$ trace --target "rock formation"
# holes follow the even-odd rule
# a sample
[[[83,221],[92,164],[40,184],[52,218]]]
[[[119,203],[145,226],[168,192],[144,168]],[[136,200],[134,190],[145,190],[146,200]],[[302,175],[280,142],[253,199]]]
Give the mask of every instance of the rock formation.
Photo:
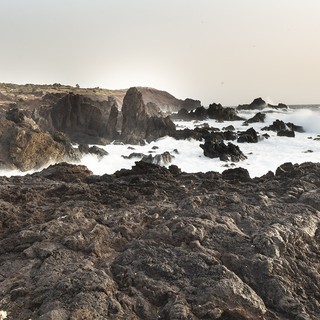
[[[175,115],[171,116],[176,119],[188,120],[192,120],[192,119],[196,120],[215,119],[220,122],[225,121],[245,120],[238,116],[237,112],[234,108],[228,107],[224,107],[220,104],[213,103],[212,105],[211,103],[207,109],[202,106],[188,112],[186,109],[182,109]]]
[[[113,175],[93,176],[85,167],[62,164],[52,166],[39,173],[22,177],[0,178],[0,308],[9,319],[20,320],[31,319],[35,320],[54,319],[64,320],[103,319],[180,319],[263,320],[319,319],[320,265],[320,164],[305,163],[301,165],[285,164],[278,169],[275,175],[271,172],[260,178],[251,179],[246,170],[240,168],[228,170],[221,174],[212,172],[192,174],[183,173],[175,166],[164,168],[138,161],[132,170],[121,170]]]
[[[175,126],[169,117],[163,117],[162,112],[152,109],[148,109],[145,105],[141,93],[137,88],[133,87],[128,90],[123,101],[122,112],[123,120],[122,122],[121,139],[124,143],[138,144],[144,140],[150,141],[155,140],[163,136],[173,134],[175,131]]]
[[[276,131],[278,136],[284,136],[291,137],[295,137],[295,131],[298,132],[304,132],[304,130],[302,126],[299,126],[292,123],[285,123],[281,120],[278,120],[278,119],[274,121],[272,125],[264,127],[260,130],[263,130],[268,131],[266,130],[272,131]]]
[[[206,157],[213,158],[218,158],[222,161],[227,161],[238,162],[247,158],[242,152],[239,147],[229,142],[227,145],[222,141],[217,142],[210,140],[206,140],[204,144],[200,144],[200,146],[203,150]]]
[[[38,169],[53,162],[58,162],[64,160],[77,160],[78,156],[72,147],[68,138],[61,133],[55,131],[52,135],[46,132],[41,131],[37,124],[25,113],[17,109],[12,109],[7,112],[6,118],[0,118],[0,163],[1,169],[18,169],[22,171],[26,171],[32,169]]]
[[[115,102],[111,99],[101,102],[92,100],[88,97],[81,95],[70,93],[61,98],[50,108],[47,107],[34,111],[34,117],[35,119],[43,129],[51,131],[55,130],[63,132],[68,135],[73,142],[87,144],[105,144],[117,138],[117,124],[118,110]]]

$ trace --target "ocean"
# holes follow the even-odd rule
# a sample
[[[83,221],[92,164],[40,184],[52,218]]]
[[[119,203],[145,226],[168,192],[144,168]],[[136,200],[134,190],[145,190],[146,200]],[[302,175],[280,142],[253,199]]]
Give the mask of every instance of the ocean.
[[[320,105],[298,105],[283,109],[245,110],[239,112],[239,116],[249,119],[259,111],[266,114],[265,123],[254,123],[243,127],[243,121],[226,121],[221,123],[211,119],[203,121],[175,121],[177,129],[190,128],[207,124],[211,127],[221,128],[233,125],[236,131],[244,131],[252,127],[262,136],[265,132],[270,135],[269,139],[264,138],[257,143],[239,143],[233,141],[247,157],[247,159],[236,163],[220,161],[219,159],[212,159],[204,156],[203,151],[199,146],[201,142],[194,140],[176,140],[170,137],[164,137],[144,146],[130,145],[124,145],[113,143],[102,147],[110,154],[99,160],[95,155],[85,155],[82,159],[80,164],[85,165],[96,175],[111,174],[123,168],[130,169],[139,158],[126,159],[122,156],[129,156],[132,152],[155,155],[168,151],[175,157],[170,164],[177,165],[183,172],[203,172],[212,171],[221,172],[229,168],[241,167],[247,169],[251,177],[259,177],[270,171],[275,172],[278,166],[286,162],[299,163],[311,161],[312,162],[320,162]],[[304,133],[295,132],[295,137],[278,137],[276,132],[268,131],[261,131],[262,128],[273,123],[277,119],[301,126],[305,129]],[[7,176],[27,174],[15,171],[8,171],[0,173]]]

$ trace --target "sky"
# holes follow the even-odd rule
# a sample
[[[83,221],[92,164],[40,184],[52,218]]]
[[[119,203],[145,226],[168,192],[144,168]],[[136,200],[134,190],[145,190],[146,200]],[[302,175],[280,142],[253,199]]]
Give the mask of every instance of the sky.
[[[270,103],[303,104],[320,104],[320,0],[314,0],[89,0],[0,0],[0,82],[47,84],[56,83],[113,89],[122,89],[134,86],[146,86],[168,91],[178,98],[184,99],[188,97],[201,100],[204,107],[214,102],[227,106],[249,103],[256,97],[261,97]]]

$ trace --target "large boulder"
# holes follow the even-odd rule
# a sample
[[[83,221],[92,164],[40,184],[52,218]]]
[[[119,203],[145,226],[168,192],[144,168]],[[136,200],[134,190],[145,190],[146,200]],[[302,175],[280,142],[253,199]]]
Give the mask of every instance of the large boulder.
[[[223,105],[214,103],[209,105],[207,112],[208,117],[212,119],[216,119],[219,121],[226,121],[243,120],[243,118],[242,118],[237,115],[237,111],[233,108],[229,107],[223,107],[221,106]]]
[[[0,165],[2,169],[18,169],[22,171],[26,171],[32,169],[36,169],[46,165],[52,162],[58,162],[66,159],[71,160],[76,160],[77,156],[67,138],[61,133],[56,133],[52,135],[46,132],[41,131],[35,122],[24,113],[16,109],[8,111],[7,118],[0,118]]]
[[[126,143],[137,144],[145,140],[149,142],[157,139],[163,136],[169,135],[175,133],[175,126],[169,117],[164,117],[160,111],[153,108],[147,108],[143,100],[141,92],[136,87],[132,87],[127,92],[123,100],[122,113],[123,120],[121,134],[121,140]]]
[[[244,160],[247,158],[242,152],[239,147],[229,142],[227,145],[222,141],[218,142],[211,141],[207,140],[204,144],[200,144],[200,146],[203,150],[206,157],[213,158],[218,158],[222,161],[228,161],[239,162],[240,160]]]
[[[267,107],[267,103],[260,97],[255,99],[249,104],[239,105],[237,108],[237,110],[261,110]]]
[[[71,93],[65,95],[56,102],[52,99],[53,104],[52,107],[47,107],[34,110],[33,117],[42,129],[50,131],[61,131],[68,135],[72,141],[77,143],[102,144],[108,143],[117,138],[117,129],[118,109],[115,100],[111,98],[104,101],[97,101],[93,100],[89,97],[82,95]]]

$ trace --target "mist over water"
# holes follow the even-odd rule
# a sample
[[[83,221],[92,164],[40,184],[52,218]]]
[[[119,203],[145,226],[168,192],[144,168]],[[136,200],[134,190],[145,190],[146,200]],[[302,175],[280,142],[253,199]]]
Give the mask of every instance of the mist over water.
[[[252,178],[263,175],[270,170],[274,172],[278,166],[286,162],[299,163],[310,161],[313,162],[319,162],[320,158],[320,140],[314,140],[320,133],[320,108],[298,108],[292,108],[285,110],[268,109],[262,111],[266,113],[266,119],[264,123],[254,123],[247,126],[243,126],[243,121],[228,121],[220,123],[210,119],[203,121],[175,121],[177,129],[192,128],[208,123],[209,126],[221,129],[229,125],[233,125],[236,130],[244,131],[252,127],[261,135],[268,132],[270,139],[263,139],[257,143],[238,143],[232,140],[232,143],[239,145],[241,151],[247,156],[246,160],[236,163],[219,161],[219,159],[211,159],[203,155],[203,151],[200,147],[200,141],[192,140],[176,140],[170,137],[165,137],[144,146],[111,144],[104,146],[100,146],[110,154],[100,160],[95,155],[85,155],[79,163],[86,166],[96,175],[111,174],[123,168],[130,169],[140,158],[125,159],[123,156],[128,156],[133,152],[147,154],[159,154],[168,151],[175,157],[171,164],[175,164],[185,172],[200,172],[214,171],[221,172],[229,168],[242,167],[248,170]],[[268,131],[261,131],[262,128],[271,124],[277,119],[287,122],[291,122],[297,125],[303,126],[305,133],[295,132],[295,138],[283,137],[278,137],[276,132]],[[251,118],[258,110],[251,111],[242,111],[238,114],[245,119]],[[26,174],[16,171],[2,171],[0,174],[8,176]]]

